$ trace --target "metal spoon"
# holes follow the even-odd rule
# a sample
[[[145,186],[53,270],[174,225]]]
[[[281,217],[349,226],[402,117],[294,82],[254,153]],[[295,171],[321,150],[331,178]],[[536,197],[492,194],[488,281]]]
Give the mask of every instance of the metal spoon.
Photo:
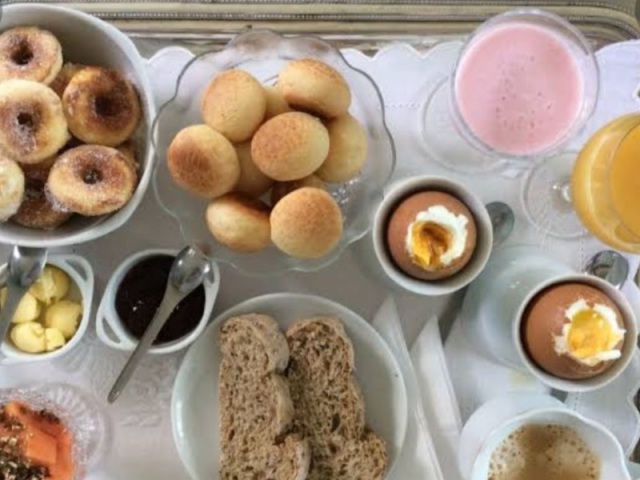
[[[629,264],[626,258],[617,252],[610,250],[606,250],[597,253],[590,259],[585,268],[585,272],[605,280],[617,289],[621,289],[627,279],[629,272]]]
[[[124,389],[142,358],[147,352],[160,331],[179,302],[201,284],[212,267],[206,257],[191,247],[186,247],[176,257],[171,268],[164,296],[158,309],[135,349],[113,386],[108,396],[109,403],[115,402]]]
[[[513,230],[515,222],[515,216],[511,207],[505,203],[498,201],[487,203],[486,207],[491,220],[493,232],[493,246],[495,247],[503,243],[509,237]]]
[[[5,338],[15,313],[20,302],[31,286],[40,276],[44,268],[47,258],[47,250],[42,248],[35,248],[15,246],[8,261],[8,265],[6,277],[7,297],[4,306],[0,312],[0,341]]]

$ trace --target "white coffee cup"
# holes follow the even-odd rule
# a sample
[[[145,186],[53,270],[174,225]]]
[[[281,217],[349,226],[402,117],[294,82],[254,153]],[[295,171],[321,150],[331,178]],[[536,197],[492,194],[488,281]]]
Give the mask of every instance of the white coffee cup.
[[[468,291],[461,312],[461,317],[468,335],[480,353],[489,356],[510,367],[531,373],[549,387],[566,392],[584,392],[600,388],[617,378],[631,362],[635,348],[638,331],[634,312],[625,296],[607,282],[596,277],[578,273],[540,248],[529,246],[516,246],[502,248],[493,255],[485,270]],[[538,367],[528,356],[521,342],[520,328],[524,310],[535,296],[549,286],[568,282],[584,283],[602,291],[618,306],[623,316],[626,332],[621,355],[609,369],[591,378],[576,380],[568,380],[553,376]]]
[[[399,181],[391,186],[376,212],[372,231],[374,251],[377,259],[387,277],[395,284],[413,293],[428,296],[437,296],[451,294],[463,288],[473,281],[482,271],[488,260],[492,250],[493,236],[491,220],[484,204],[479,198],[463,185],[443,177],[429,176],[419,176]],[[412,194],[425,191],[439,191],[451,194],[465,204],[472,214],[475,220],[477,229],[477,241],[474,253],[468,264],[459,272],[449,277],[440,280],[430,281],[422,280],[411,277],[398,268],[389,253],[386,238],[389,219],[400,202]]]
[[[147,249],[132,255],[122,262],[112,275],[106,287],[98,309],[96,328],[98,338],[109,347],[124,351],[133,351],[138,344],[138,340],[129,333],[123,324],[115,308],[115,300],[117,291],[124,277],[134,265],[147,258],[162,255],[176,256],[179,252],[178,250],[164,249]],[[217,264],[212,261],[210,273],[206,276],[204,281],[205,303],[203,315],[195,329],[185,336],[176,340],[151,347],[149,352],[153,354],[164,354],[173,353],[185,348],[195,341],[204,330],[210,319],[219,290],[220,272]]]
[[[469,419],[463,429],[458,446],[458,464],[463,478],[470,480],[487,480],[491,456],[498,446],[512,433],[522,426],[534,424],[551,424],[571,427],[598,457],[601,463],[601,480],[629,480],[633,478],[640,480],[639,464],[626,464],[622,447],[614,435],[601,425],[571,410],[564,404],[551,396],[536,394],[512,394],[496,398],[482,405]]]

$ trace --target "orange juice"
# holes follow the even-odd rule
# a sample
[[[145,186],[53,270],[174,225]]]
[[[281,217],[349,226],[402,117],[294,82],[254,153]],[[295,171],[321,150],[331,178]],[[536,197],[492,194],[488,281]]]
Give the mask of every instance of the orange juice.
[[[575,165],[572,178],[572,198],[574,206],[584,225],[598,238],[606,244],[616,249],[632,253],[640,253],[640,115],[628,115],[610,122],[592,136],[580,153]]]

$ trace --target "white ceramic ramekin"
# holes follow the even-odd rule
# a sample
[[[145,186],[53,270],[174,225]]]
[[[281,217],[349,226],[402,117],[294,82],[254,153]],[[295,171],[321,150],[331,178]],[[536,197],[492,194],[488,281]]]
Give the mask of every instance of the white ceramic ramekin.
[[[151,125],[157,113],[150,83],[145,67],[145,62],[130,39],[125,34],[109,24],[93,16],[73,9],[50,5],[27,3],[17,3],[0,7],[0,32],[12,27],[23,25],[35,25],[51,31],[61,43],[65,60],[80,64],[104,66],[118,70],[133,82],[139,93],[143,110],[142,125],[134,137],[140,153],[138,159],[140,166],[138,187],[130,201],[120,210],[110,215],[92,218],[76,216],[55,230],[47,231],[29,229],[10,222],[0,225],[0,243],[49,248],[88,242],[114,231],[125,223],[135,211],[143,198],[150,181],[154,157],[151,138],[152,134]]]
[[[428,296],[437,296],[451,294],[463,288],[473,281],[481,273],[489,258],[492,250],[493,236],[491,221],[484,203],[473,193],[463,185],[443,177],[429,176],[418,176],[396,182],[389,188],[375,215],[372,231],[374,249],[377,260],[388,278],[396,285],[416,294]],[[440,191],[448,193],[459,199],[469,208],[476,222],[477,234],[477,241],[474,253],[469,262],[461,271],[449,277],[435,281],[427,281],[414,278],[401,271],[392,259],[387,246],[386,236],[389,219],[401,201],[411,195],[423,191]]]
[[[147,249],[134,254],[122,262],[112,275],[106,287],[98,309],[96,326],[98,338],[109,347],[124,351],[133,351],[139,341],[127,331],[116,311],[115,304],[116,293],[124,277],[132,267],[143,259],[159,255],[169,255],[175,257],[179,252],[178,250],[164,249]],[[149,352],[153,354],[164,354],[176,352],[187,347],[197,339],[209,322],[218,293],[219,289],[220,272],[217,264],[212,262],[210,273],[204,280],[205,300],[204,313],[197,326],[191,333],[179,339],[151,347]]]
[[[92,267],[86,259],[77,255],[69,254],[48,254],[47,264],[57,267],[69,275],[71,282],[69,292],[65,298],[82,304],[83,312],[77,331],[69,341],[61,348],[52,352],[35,354],[23,352],[17,349],[8,338],[3,339],[0,345],[0,364],[11,364],[44,361],[49,361],[65,354],[75,347],[79,343],[86,332],[91,316],[94,286],[94,275]],[[0,278],[4,278],[7,265],[5,264],[0,269]]]

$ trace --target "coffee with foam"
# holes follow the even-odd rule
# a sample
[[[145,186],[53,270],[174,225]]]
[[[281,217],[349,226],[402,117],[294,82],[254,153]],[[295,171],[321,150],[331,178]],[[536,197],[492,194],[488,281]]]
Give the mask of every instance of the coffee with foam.
[[[601,467],[599,458],[573,429],[565,426],[546,424],[531,424],[519,428],[503,441],[492,454],[490,462],[488,480],[599,480]]]

